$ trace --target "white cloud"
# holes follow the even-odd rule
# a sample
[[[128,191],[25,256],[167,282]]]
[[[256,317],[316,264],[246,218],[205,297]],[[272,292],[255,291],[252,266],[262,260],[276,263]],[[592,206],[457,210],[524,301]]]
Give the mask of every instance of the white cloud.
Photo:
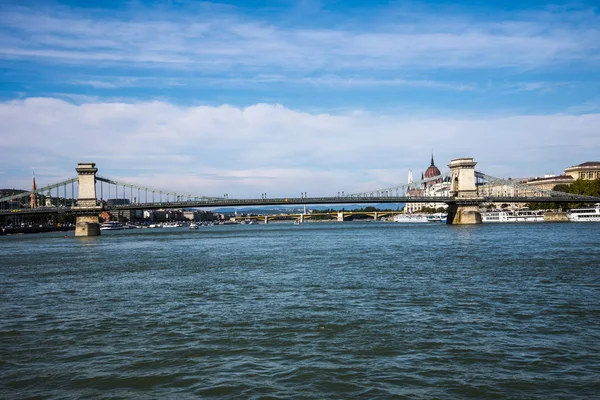
[[[0,103],[0,157],[3,161],[0,172],[10,168],[10,178],[3,180],[3,186],[27,188],[33,167],[41,183],[50,183],[72,176],[77,162],[94,160],[98,165],[100,175],[149,186],[204,195],[257,196],[264,192],[274,196],[290,196],[306,190],[310,195],[330,195],[342,191],[351,192],[375,189],[405,182],[409,167],[417,174],[428,166],[430,151],[434,151],[438,166],[443,170],[451,158],[473,156],[483,171],[496,176],[526,176],[561,172],[565,167],[596,158],[600,145],[597,129],[600,124],[600,114],[570,115],[525,115],[473,118],[375,114],[359,110],[342,114],[307,113],[272,104],[257,104],[244,108],[229,106],[177,106],[163,102],[113,103],[91,102],[77,105],[51,98],[29,98]]]

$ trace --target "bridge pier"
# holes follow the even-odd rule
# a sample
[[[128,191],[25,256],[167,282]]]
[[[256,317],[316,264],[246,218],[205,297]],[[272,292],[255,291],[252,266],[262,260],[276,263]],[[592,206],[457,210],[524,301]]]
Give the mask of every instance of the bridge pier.
[[[97,170],[94,163],[79,163],[77,168],[79,193],[78,197],[77,206],[72,207],[72,211],[76,216],[76,225],[75,236],[87,237],[100,235],[99,222],[99,214],[102,210],[102,206],[99,207],[96,196],[96,181],[95,177]]]
[[[482,218],[477,205],[459,205],[455,203],[449,203],[447,210],[447,224],[457,225],[480,224],[482,223]]]
[[[264,223],[267,224],[268,224],[268,221],[269,219],[267,215],[265,215],[264,218]]]
[[[76,223],[75,236],[81,236],[85,237],[92,236],[96,236],[100,235],[100,226],[98,222],[99,220],[98,216],[92,216],[76,216]]]
[[[341,211],[337,213],[337,221],[339,222],[343,222],[344,220],[344,213],[345,212]]]

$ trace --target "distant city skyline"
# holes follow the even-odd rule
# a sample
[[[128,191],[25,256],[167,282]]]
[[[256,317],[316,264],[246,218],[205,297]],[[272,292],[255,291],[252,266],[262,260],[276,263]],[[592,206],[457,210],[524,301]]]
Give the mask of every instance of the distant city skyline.
[[[600,16],[597,2],[431,1],[400,2],[296,1],[163,2],[159,1],[28,1],[6,0],[0,6],[0,187],[29,189],[33,169],[39,186],[74,176],[77,162],[95,161],[101,175],[145,185],[213,196],[290,195],[301,191],[313,195],[370,190],[406,182],[409,167],[417,178],[429,165],[432,149],[437,166],[444,172],[451,158],[474,157],[480,170],[498,177],[530,177],[562,173],[565,168],[600,158]]]

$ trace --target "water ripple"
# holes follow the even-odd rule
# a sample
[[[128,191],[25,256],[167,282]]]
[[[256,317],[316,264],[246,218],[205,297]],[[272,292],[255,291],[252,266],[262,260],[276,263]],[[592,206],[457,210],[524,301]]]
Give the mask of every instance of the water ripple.
[[[216,227],[199,231],[175,230],[164,232],[147,230],[112,232],[98,238],[65,240],[52,234],[0,238],[0,398],[194,398],[219,397],[239,399],[286,398],[515,398],[561,399],[594,398],[600,391],[600,364],[597,348],[600,337],[600,224],[519,224],[500,226],[454,227],[435,225],[406,227],[399,224],[324,224]]]

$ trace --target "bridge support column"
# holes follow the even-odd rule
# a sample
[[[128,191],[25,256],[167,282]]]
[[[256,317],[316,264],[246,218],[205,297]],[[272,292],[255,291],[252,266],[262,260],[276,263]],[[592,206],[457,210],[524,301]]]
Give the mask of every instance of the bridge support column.
[[[300,214],[299,217],[299,221],[300,223],[304,223],[304,214]]]
[[[345,212],[341,211],[337,213],[337,221],[339,222],[343,222],[344,220],[344,213]]]
[[[92,236],[96,236],[100,235],[99,222],[99,217],[95,216],[78,216],[76,219],[76,225],[75,236],[85,236],[83,237]]]
[[[264,218],[264,223],[267,224],[268,224],[268,217],[266,214]]]
[[[448,204],[447,214],[447,224],[457,225],[480,224],[482,223],[482,218],[477,205],[459,205],[455,203],[450,203],[452,204]]]
[[[374,221],[377,221],[378,219],[378,212],[374,212]]]
[[[102,206],[98,206],[96,195],[95,177],[97,170],[94,163],[79,163],[77,168],[79,193],[78,195],[77,206],[72,207],[73,214],[77,215],[75,236],[96,236],[100,235],[98,214],[102,211]]]

